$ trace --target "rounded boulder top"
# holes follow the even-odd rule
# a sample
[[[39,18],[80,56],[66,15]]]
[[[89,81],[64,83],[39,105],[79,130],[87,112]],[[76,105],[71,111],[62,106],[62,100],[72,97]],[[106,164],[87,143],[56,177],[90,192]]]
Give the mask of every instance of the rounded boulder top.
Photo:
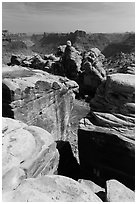
[[[15,190],[11,192],[6,192],[3,196],[3,201],[18,202],[101,202],[100,198],[96,195],[89,189],[84,188],[84,186],[76,181],[70,178],[62,176],[56,175],[47,175],[40,178],[30,178],[23,181],[19,187]]]

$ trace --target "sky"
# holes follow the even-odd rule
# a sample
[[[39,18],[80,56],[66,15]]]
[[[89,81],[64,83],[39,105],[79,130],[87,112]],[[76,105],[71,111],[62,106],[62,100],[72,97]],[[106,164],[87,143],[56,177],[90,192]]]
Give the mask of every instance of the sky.
[[[96,33],[100,32],[104,33],[121,32],[126,32],[135,31],[135,2],[2,2],[2,29],[7,29],[11,32],[28,32],[32,33],[49,32],[73,32],[76,30],[82,30],[87,32]]]

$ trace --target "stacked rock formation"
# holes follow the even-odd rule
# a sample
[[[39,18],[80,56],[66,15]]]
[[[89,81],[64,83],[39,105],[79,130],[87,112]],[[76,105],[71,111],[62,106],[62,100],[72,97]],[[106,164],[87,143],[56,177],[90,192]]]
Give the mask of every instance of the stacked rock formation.
[[[56,140],[60,139],[64,140],[66,139],[69,123],[70,113],[73,107],[73,101],[75,97],[74,92],[78,90],[78,86],[76,82],[71,81],[66,78],[55,76],[43,71],[34,69],[33,71],[27,68],[20,67],[16,66],[10,67],[3,67],[3,88],[2,92],[3,96],[2,95],[3,105],[3,117],[10,117],[24,122],[29,125],[36,125],[45,129],[52,134]]]
[[[92,48],[89,52],[85,53],[84,58],[83,56],[83,61],[81,69],[83,73],[82,72],[83,78],[83,80],[81,84],[82,88],[84,85],[84,89],[83,91],[84,93],[92,96],[93,97],[96,92],[96,91],[98,87],[106,78],[106,73],[103,67],[103,63],[102,63],[105,57],[104,56],[98,48]]]
[[[82,61],[82,58],[79,52],[72,46],[66,46],[62,55],[62,62],[61,62],[63,66],[65,75],[66,76],[70,79],[77,81],[78,79],[78,73],[80,70],[81,65]]]
[[[90,103],[91,111],[88,116],[80,121],[80,126],[78,138],[80,162],[81,167],[84,175],[91,179],[95,178],[95,180],[103,185],[106,180],[115,178],[126,185],[132,189],[136,188],[135,187],[135,75],[117,73],[108,76],[106,81],[100,85],[97,91],[95,96]],[[88,159],[90,154],[90,160]]]

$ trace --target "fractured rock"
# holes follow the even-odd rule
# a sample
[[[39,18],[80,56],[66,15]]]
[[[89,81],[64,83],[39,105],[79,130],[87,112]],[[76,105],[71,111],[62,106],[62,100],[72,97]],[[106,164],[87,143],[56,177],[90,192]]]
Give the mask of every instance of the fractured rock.
[[[71,81],[66,78],[61,77],[52,75],[46,72],[39,70],[30,70],[27,68],[14,66],[12,67],[3,67],[3,88],[2,95],[3,104],[2,102],[3,108],[3,117],[11,117],[18,120],[24,122],[29,125],[35,125],[41,127],[45,129],[49,132],[54,135],[55,140],[61,139],[65,139],[67,136],[67,128],[69,125],[69,120],[71,111],[73,107],[73,102],[75,97],[74,92],[78,91],[78,86],[76,82]]]
[[[114,178],[122,182],[130,188],[134,190],[135,180],[135,142],[133,138],[130,138],[111,128],[98,126],[92,124],[88,118],[80,120],[80,126],[78,132],[78,144],[80,164],[82,178],[91,180],[104,188],[105,181],[109,179]]]
[[[134,75],[124,74],[115,74],[108,76],[107,80],[99,86],[95,96],[90,103],[91,110],[89,114],[84,118],[80,121],[80,125],[78,133],[78,143],[79,147],[80,163],[82,174],[87,176],[86,180],[87,179],[93,180],[92,178],[104,185],[106,180],[114,178],[118,180],[128,186],[129,188],[134,189],[135,187],[135,97],[134,99],[135,91],[135,79]],[[90,156],[90,160],[88,160],[89,154]]]

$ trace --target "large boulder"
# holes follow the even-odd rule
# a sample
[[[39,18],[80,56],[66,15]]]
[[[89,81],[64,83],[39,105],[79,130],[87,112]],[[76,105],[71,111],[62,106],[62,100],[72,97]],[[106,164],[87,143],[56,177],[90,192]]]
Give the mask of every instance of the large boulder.
[[[108,76],[106,81],[100,85],[96,93],[95,97],[91,100],[90,104],[92,112],[93,111],[107,112],[114,113],[120,113],[124,115],[133,116],[135,112],[135,76],[130,74],[126,74],[118,73],[117,74],[113,74]]]
[[[48,73],[41,70],[31,70],[27,68],[15,66],[11,67],[7,66],[8,67],[3,67],[3,83],[2,98],[3,102],[2,105],[3,117],[10,117],[24,122],[29,125],[35,125],[45,129],[53,135],[55,140],[61,139],[65,140],[67,136],[67,130],[69,123],[71,111],[73,107],[73,103],[75,96],[74,92],[78,90],[78,86],[76,82],[68,80],[67,78],[52,75]]]
[[[93,48],[88,52],[86,52],[83,58],[83,62],[81,68],[81,69],[83,73],[83,83],[84,84],[80,85],[85,87],[84,90],[85,94],[91,95],[93,97],[96,92],[97,89],[101,83],[105,80],[106,80],[106,73],[102,63],[103,59],[103,55],[102,55],[100,50],[97,48]]]
[[[15,189],[20,183],[24,178],[34,177],[40,177],[41,175],[52,174],[56,172],[58,167],[59,161],[59,154],[56,148],[56,144],[51,134],[45,130],[41,128],[34,126],[29,126],[24,123],[20,121],[9,118],[3,118],[2,125],[2,131],[3,135],[2,140],[2,172],[3,190],[6,191]]]
[[[51,176],[46,176],[39,178],[32,178],[24,180],[22,182],[19,187],[15,189],[17,190],[9,191],[3,193],[3,201],[6,202],[101,202],[101,199],[90,190],[89,189],[85,189],[82,185],[72,179],[71,179],[67,177],[54,175],[49,175]]]
[[[79,52],[72,46],[66,46],[66,47],[62,56],[62,62],[64,69],[65,74],[69,79],[76,80],[78,79],[78,73],[80,70],[81,65],[82,61],[82,58]]]

